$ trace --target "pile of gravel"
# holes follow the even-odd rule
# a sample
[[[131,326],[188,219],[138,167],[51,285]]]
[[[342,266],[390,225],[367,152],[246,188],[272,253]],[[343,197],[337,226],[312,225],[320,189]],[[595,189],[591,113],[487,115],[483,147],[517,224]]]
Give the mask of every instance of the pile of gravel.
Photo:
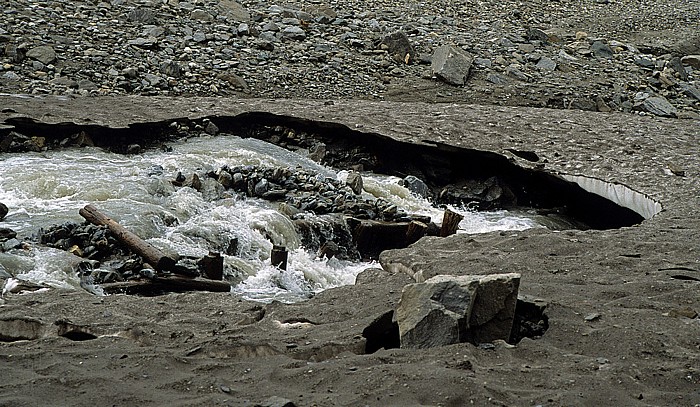
[[[376,98],[516,105],[606,111],[632,111],[670,117],[699,118],[700,105],[700,8],[694,2],[650,1],[565,0],[558,2],[489,1],[476,3],[464,1],[386,1],[364,2],[350,0],[276,3],[248,0],[163,0],[59,1],[7,0],[0,14],[0,92],[13,93],[76,95],[234,95],[254,97],[338,99],[343,98]]]

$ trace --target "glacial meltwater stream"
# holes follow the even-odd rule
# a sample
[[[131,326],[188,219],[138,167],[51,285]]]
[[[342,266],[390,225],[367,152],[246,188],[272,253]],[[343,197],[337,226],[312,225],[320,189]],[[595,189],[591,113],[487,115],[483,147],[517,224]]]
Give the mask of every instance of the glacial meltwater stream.
[[[90,203],[165,253],[177,253],[184,256],[202,256],[212,251],[224,253],[231,239],[238,241],[237,255],[224,256],[226,278],[235,283],[231,291],[247,298],[265,301],[275,299],[287,302],[299,300],[327,288],[354,283],[356,275],[372,264],[317,257],[316,251],[306,251],[289,218],[277,211],[277,204],[260,199],[242,197],[233,192],[222,196],[219,183],[202,176],[202,192],[188,187],[175,187],[172,183],[178,172],[203,174],[227,166],[251,165],[273,167],[302,167],[326,177],[342,179],[348,174],[324,167],[302,156],[265,142],[231,136],[195,138],[173,144],[171,152],[149,151],[139,155],[124,156],[96,148],[65,149],[38,153],[7,154],[0,157],[0,200],[11,209],[1,226],[15,230],[19,239],[35,235],[40,229],[66,222],[84,222],[77,211]],[[30,243],[28,249],[13,249],[0,253],[0,267],[16,278],[58,287],[80,289],[80,280],[73,268],[80,259],[65,251]],[[428,215],[437,223],[441,221],[443,210],[432,207],[428,201],[412,194],[399,184],[399,178],[364,174],[364,193],[383,198],[409,213]],[[464,215],[459,233],[479,233],[497,230],[520,230],[537,226],[533,220],[505,212],[474,212],[462,209],[453,209]],[[272,240],[290,249],[288,270],[282,272],[269,264]]]

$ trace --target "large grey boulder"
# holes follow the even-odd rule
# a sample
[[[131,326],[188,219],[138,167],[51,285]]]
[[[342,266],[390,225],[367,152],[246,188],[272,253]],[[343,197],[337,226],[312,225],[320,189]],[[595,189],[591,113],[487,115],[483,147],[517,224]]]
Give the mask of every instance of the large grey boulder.
[[[466,332],[479,282],[475,276],[437,276],[423,283],[409,284],[404,287],[400,301],[395,314],[399,328],[401,348],[427,348],[463,342],[466,337]]]
[[[431,66],[433,74],[445,82],[452,85],[461,86],[465,84],[473,61],[473,57],[459,48],[451,45],[444,45],[439,47],[435,50],[431,59]]]
[[[469,323],[469,328],[467,332],[466,341],[476,344],[489,342],[499,339],[508,340],[511,333],[518,296],[520,280],[520,274],[516,273],[496,274],[484,276],[480,276],[476,299],[473,305]]]
[[[520,275],[516,273],[506,274],[457,276],[438,275],[422,283],[405,285],[395,316],[399,329],[401,348],[427,348],[463,342],[479,343],[492,341],[498,339],[508,340],[512,327],[520,280]]]

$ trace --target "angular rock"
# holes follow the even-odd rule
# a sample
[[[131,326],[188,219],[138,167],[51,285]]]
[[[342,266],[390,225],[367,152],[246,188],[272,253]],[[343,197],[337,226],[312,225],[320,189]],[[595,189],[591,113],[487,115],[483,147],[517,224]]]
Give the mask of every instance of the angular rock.
[[[608,58],[608,59],[613,57],[613,50],[607,44],[602,41],[595,41],[591,46],[591,50],[594,56],[601,58]]]
[[[516,273],[485,275],[479,279],[479,286],[470,317],[466,340],[475,344],[489,342],[499,339],[508,340],[511,333],[518,296],[520,280],[520,274]]]
[[[386,36],[382,40],[382,44],[386,46],[389,54],[396,62],[409,64],[415,59],[415,52],[407,36],[404,32],[399,31]]]
[[[288,26],[283,29],[281,33],[284,38],[295,40],[303,40],[306,38],[306,34],[304,30],[297,26]]]
[[[471,276],[437,276],[423,283],[409,284],[404,287],[401,298],[395,313],[396,321],[399,327],[401,348],[427,348],[463,342],[466,337],[466,332],[477,290],[479,284],[478,279]]]
[[[395,316],[399,329],[401,348],[425,348],[463,342],[478,344],[499,339],[509,340],[517,301],[520,278],[520,273],[456,276],[438,275],[422,283],[405,285]]]
[[[64,86],[70,88],[74,88],[72,89],[78,88],[78,82],[67,77],[57,77],[50,81],[52,84],[60,86]]]
[[[348,174],[348,176],[346,180],[346,184],[351,188],[354,193],[358,195],[362,193],[363,189],[363,181],[361,175],[357,172],[353,171]]]
[[[190,17],[193,20],[208,22],[214,21],[214,17],[209,13],[203,10],[199,9],[196,9],[191,12]]]
[[[248,22],[251,20],[251,16],[247,9],[243,6],[237,2],[232,0],[219,0],[218,7],[222,14],[226,15],[228,19],[237,22]]]
[[[78,82],[78,89],[89,90],[94,90],[98,89],[98,85],[91,81],[87,79],[83,79],[79,81]]]
[[[641,108],[642,110],[655,115],[663,117],[676,117],[678,111],[667,99],[662,96],[656,96],[645,99],[642,103]]]
[[[238,25],[237,30],[237,34],[240,36],[245,36],[250,35],[250,29],[248,24],[246,23],[242,23]]]
[[[2,247],[4,251],[8,251],[17,248],[21,248],[23,243],[19,240],[15,238],[11,238],[2,243]]]
[[[649,57],[643,55],[639,55],[634,57],[634,63],[639,66],[648,69],[655,69],[656,65],[655,61]]]
[[[46,65],[53,63],[56,59],[56,53],[51,46],[45,45],[32,48],[26,54],[27,57],[38,61]]]
[[[525,82],[529,81],[530,77],[520,69],[520,65],[518,64],[512,64],[508,66],[507,65],[505,72],[507,75],[511,77]]]
[[[552,59],[548,57],[542,57],[538,62],[536,65],[537,68],[543,71],[553,71],[555,70],[557,66],[556,62]]]
[[[690,66],[694,69],[696,70],[700,70],[700,55],[688,55],[681,58],[681,62],[683,65]]]
[[[504,77],[501,75],[497,73],[490,72],[487,76],[486,79],[487,81],[497,85],[503,85],[507,84],[508,80]]]
[[[7,228],[0,228],[0,241],[4,241],[15,238],[17,234],[14,230]]]
[[[449,84],[457,86],[463,86],[466,82],[473,60],[472,56],[459,48],[451,45],[444,45],[439,47],[435,50],[431,59],[431,67],[434,75]]]
[[[414,176],[410,175],[404,178],[401,182],[401,184],[415,194],[422,197],[427,198],[429,194],[429,187],[420,179]]]
[[[128,13],[127,18],[128,21],[136,23],[151,24],[155,23],[155,13],[149,9],[145,8],[137,8]]]
[[[679,86],[682,92],[687,96],[695,99],[699,101],[700,101],[700,90],[699,90],[688,83],[684,82],[680,82]]]
[[[549,35],[543,31],[539,29],[533,28],[531,28],[527,30],[527,36],[528,40],[533,40],[540,41],[544,43],[548,43],[549,41]]]

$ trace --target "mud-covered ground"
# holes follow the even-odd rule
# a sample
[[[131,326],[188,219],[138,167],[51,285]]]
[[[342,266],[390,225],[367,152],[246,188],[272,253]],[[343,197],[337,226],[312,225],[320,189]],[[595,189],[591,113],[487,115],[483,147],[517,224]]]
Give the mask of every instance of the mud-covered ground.
[[[698,130],[696,122],[629,115],[465,105],[352,101],[327,104],[313,101],[122,97],[118,98],[41,99],[2,96],[0,104],[12,107],[1,118],[25,116],[51,123],[74,122],[123,127],[130,123],[189,116],[234,115],[257,111],[344,124],[350,128],[414,142],[430,140],[505,154],[523,166],[543,165],[546,171],[588,175],[624,184],[663,204],[664,211],[639,225],[616,230],[552,232],[540,229],[514,233],[425,238],[407,249],[384,252],[380,258],[383,270],[361,274],[357,285],[329,290],[306,302],[290,305],[249,303],[227,294],[193,293],[148,298],[116,295],[99,298],[83,292],[53,291],[3,297],[0,312],[2,330],[25,329],[38,339],[0,344],[2,405],[110,405],[281,405],[279,397],[300,406],[315,405],[650,405],[694,406],[700,403],[700,295],[699,215]],[[403,286],[412,280],[401,271],[448,274],[521,272],[520,293],[547,301],[548,331],[541,339],[526,339],[514,346],[497,341],[494,348],[460,344],[423,350],[391,349],[367,354],[363,331],[377,318],[396,307]],[[535,152],[541,160],[533,164],[509,153],[506,149]]]

